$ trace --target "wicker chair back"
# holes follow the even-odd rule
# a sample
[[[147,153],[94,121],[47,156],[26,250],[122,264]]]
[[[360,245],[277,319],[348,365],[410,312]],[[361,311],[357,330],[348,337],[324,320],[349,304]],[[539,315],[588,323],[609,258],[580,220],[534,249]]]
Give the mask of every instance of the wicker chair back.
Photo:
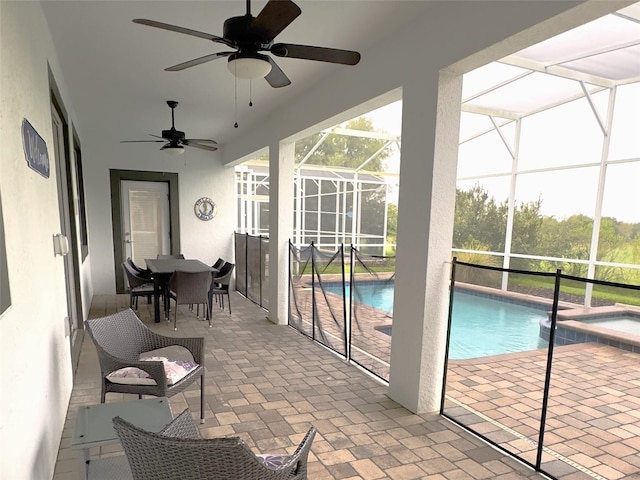
[[[189,272],[176,270],[169,281],[169,290],[171,298],[175,299],[176,307],[174,314],[174,330],[177,329],[177,306],[182,304],[195,305],[203,304],[203,312],[209,319],[209,326],[211,326],[210,318],[208,314],[209,310],[209,290],[212,279],[211,271],[195,272]]]
[[[175,419],[165,430],[157,434],[143,430],[118,417],[113,419],[114,428],[120,440],[130,465],[134,480],[282,480],[307,480],[307,458],[316,431],[312,426],[294,454],[285,457],[282,466],[268,466],[261,462],[244,441],[238,437],[232,437],[205,439],[194,437],[191,415],[187,409]]]

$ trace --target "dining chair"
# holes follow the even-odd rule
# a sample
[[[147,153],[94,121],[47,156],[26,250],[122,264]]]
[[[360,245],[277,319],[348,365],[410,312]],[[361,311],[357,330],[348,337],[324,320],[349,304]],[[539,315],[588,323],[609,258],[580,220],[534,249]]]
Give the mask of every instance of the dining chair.
[[[211,326],[211,318],[209,314],[209,294],[212,277],[210,271],[194,272],[189,272],[177,270],[172,275],[168,284],[168,294],[167,303],[173,298],[176,307],[174,313],[174,330],[177,330],[177,313],[178,305],[185,304],[198,306],[197,317],[199,314],[199,304],[203,305],[204,316],[208,318],[210,328]],[[168,316],[166,320],[170,320]]]
[[[136,273],[139,276],[144,278],[151,279],[151,272],[149,269],[145,268],[144,269],[135,264],[132,258],[131,257],[127,257],[126,262]]]
[[[110,392],[142,395],[150,395],[160,397],[170,397],[181,392],[199,379],[201,383],[201,422],[204,422],[205,369],[204,364],[204,338],[167,337],[156,333],[143,324],[132,309],[128,309],[110,315],[85,321],[85,329],[95,345],[100,366],[101,386],[101,403],[105,403],[106,393]]]
[[[307,480],[308,456],[316,431],[315,427],[311,426],[293,454],[255,454],[241,437],[202,438],[189,410],[185,409],[166,427],[157,434],[138,427],[118,416],[112,419],[113,427],[119,439],[130,466],[133,480],[195,479],[202,480]]]
[[[211,284],[208,295],[209,317],[211,317],[211,313],[214,297],[224,311],[224,295],[227,296],[230,316],[232,314],[230,297],[229,292],[229,286],[235,265],[229,262],[226,262],[221,268],[218,274],[215,275]]]
[[[211,273],[214,278],[218,275],[220,274],[220,270],[226,261],[223,258],[219,257],[214,263],[212,266],[213,269],[216,269]],[[216,304],[217,302],[217,296],[216,298]]]
[[[128,280],[130,297],[130,302],[129,306],[138,310],[138,298],[141,296],[146,296],[148,305],[151,303],[151,298],[154,293],[154,286],[150,278],[145,278],[141,276],[127,263],[122,263],[122,267]]]
[[[224,259],[220,258],[219,257],[216,261],[211,267],[217,270],[220,270],[221,266],[225,263]]]

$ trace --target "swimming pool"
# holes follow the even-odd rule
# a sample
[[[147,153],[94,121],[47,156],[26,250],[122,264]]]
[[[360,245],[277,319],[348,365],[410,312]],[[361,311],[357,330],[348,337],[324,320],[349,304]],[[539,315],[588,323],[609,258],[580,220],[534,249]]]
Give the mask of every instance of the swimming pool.
[[[497,298],[455,291],[449,353],[449,359],[463,359],[526,351],[547,347],[547,342],[539,337],[540,321],[548,317],[545,309],[501,301]],[[359,284],[358,289],[362,303],[389,312],[393,311],[393,284],[383,284]],[[341,295],[341,286],[325,286],[327,291]],[[386,331],[381,327],[383,333],[391,334],[391,327]],[[347,296],[350,289],[347,285]]]

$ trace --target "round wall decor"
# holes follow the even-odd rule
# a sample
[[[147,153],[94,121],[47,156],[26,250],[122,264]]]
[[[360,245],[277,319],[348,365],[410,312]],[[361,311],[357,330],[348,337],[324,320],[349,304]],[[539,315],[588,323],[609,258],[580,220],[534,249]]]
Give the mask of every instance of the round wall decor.
[[[202,197],[195,202],[194,206],[194,210],[195,214],[200,220],[207,221],[213,219],[217,212],[217,206],[210,198],[206,197]]]

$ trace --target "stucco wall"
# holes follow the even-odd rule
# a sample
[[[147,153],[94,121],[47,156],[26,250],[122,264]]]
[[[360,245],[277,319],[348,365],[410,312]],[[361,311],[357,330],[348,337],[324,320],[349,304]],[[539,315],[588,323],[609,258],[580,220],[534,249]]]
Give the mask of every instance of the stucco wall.
[[[38,2],[0,2],[0,144],[0,190],[5,227],[8,272],[12,305],[0,318],[0,459],[0,477],[15,480],[48,479],[52,476],[72,386],[70,343],[65,333],[66,295],[62,257],[54,256],[52,236],[60,231],[48,74],[49,63],[62,94],[66,97],[63,77],[58,70],[47,26]],[[22,145],[21,124],[26,117],[46,142],[51,164],[51,177],[45,178],[29,168],[26,163]],[[90,281],[81,278],[86,293],[90,294]]]
[[[156,144],[121,144],[105,141],[99,134],[101,129],[93,126],[83,137],[83,149],[90,153],[91,159],[85,163],[85,186],[90,194],[87,199],[93,286],[95,295],[115,293],[115,275],[109,176],[109,169],[135,170],[177,173],[179,185],[180,227],[181,252],[188,258],[197,258],[210,265],[219,257],[233,259],[233,232],[236,225],[234,195],[234,170],[221,165],[219,152],[211,152],[188,148],[182,156],[171,156],[161,152]],[[219,207],[217,215],[210,221],[199,221],[194,213],[194,202],[204,196],[211,198]]]

